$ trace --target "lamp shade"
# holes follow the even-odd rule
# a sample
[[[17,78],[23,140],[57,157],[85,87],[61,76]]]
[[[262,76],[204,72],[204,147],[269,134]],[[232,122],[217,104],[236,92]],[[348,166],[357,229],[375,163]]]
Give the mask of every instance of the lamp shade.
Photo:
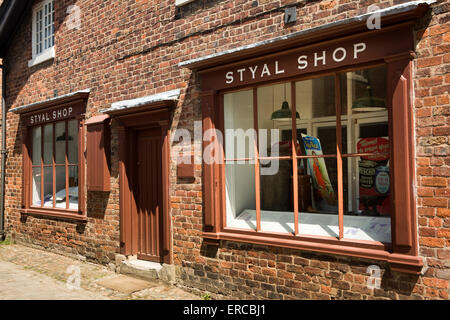
[[[369,96],[367,97],[363,97],[358,99],[353,102],[352,106],[352,110],[358,112],[367,112],[382,111],[386,110],[386,107],[384,99],[376,98],[378,97]]]
[[[283,101],[281,109],[274,111],[271,116],[271,120],[291,119],[292,117],[292,112],[287,101]],[[296,118],[299,119],[300,117],[298,112],[296,112]]]
[[[361,76],[355,75],[355,79],[357,82],[364,83],[366,87],[366,95],[362,97],[355,100],[352,104],[352,111],[359,112],[367,112],[382,111],[386,110],[386,104],[384,99],[376,97],[373,94],[371,83],[369,77],[369,73],[366,69],[364,72],[365,76]]]
[[[65,141],[66,139],[66,132],[63,132],[61,135],[56,138],[56,141]],[[68,140],[71,141],[74,139],[70,136],[68,136]]]

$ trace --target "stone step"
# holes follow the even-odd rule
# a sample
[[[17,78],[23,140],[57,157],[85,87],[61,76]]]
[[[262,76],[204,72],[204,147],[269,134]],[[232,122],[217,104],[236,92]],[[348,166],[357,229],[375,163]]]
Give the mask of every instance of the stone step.
[[[138,260],[137,258],[132,256],[128,258],[122,255],[116,255],[116,270],[118,273],[134,277],[145,280],[161,280],[171,284],[175,283],[175,266],[173,265],[164,264],[142,260]]]

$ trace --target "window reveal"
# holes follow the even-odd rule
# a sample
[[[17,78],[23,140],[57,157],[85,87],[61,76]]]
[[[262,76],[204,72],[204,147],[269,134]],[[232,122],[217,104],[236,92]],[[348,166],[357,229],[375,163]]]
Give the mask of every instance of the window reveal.
[[[32,128],[32,206],[36,207],[57,208],[61,209],[78,210],[78,187],[79,183],[78,178],[78,120],[67,120],[34,127]]]

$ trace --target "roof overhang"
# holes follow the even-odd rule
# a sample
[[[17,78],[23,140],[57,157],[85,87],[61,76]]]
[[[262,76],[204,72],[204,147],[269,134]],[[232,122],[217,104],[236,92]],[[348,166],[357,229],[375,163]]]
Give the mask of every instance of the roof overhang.
[[[46,109],[63,105],[68,104],[74,103],[80,101],[87,100],[89,96],[90,89],[85,89],[87,90],[82,90],[71,93],[64,95],[48,99],[43,101],[13,108],[8,111],[18,114],[23,114]]]
[[[174,106],[178,100],[180,95],[181,89],[176,89],[174,90],[168,91],[160,93],[153,95],[142,97],[130,100],[125,100],[117,102],[111,104],[111,107],[106,109],[100,110],[100,112],[106,113],[112,116],[118,116],[133,113],[152,110],[156,110],[161,108],[170,107]]]
[[[326,40],[367,31],[367,20],[375,14],[379,14],[381,21],[381,28],[403,22],[414,20],[423,16],[428,10],[430,5],[436,2],[436,0],[431,0],[427,1],[412,1],[349,18],[280,36],[270,39],[232,49],[189,60],[179,63],[179,67],[184,67],[199,71],[205,69],[238,61],[265,55],[280,51],[311,44]]]

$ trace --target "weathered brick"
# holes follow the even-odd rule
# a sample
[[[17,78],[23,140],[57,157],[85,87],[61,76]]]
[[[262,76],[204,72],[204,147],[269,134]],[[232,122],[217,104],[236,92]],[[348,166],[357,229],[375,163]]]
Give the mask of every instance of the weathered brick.
[[[8,108],[32,103],[85,88],[91,88],[86,117],[100,114],[100,110],[117,101],[131,99],[173,89],[181,89],[180,103],[174,108],[173,130],[184,128],[192,130],[194,120],[201,121],[201,88],[198,74],[178,66],[179,62],[234,48],[365,13],[372,0],[350,2],[346,0],[307,1],[297,8],[298,23],[288,28],[282,27],[282,12],[277,9],[280,4],[270,0],[252,1],[233,0],[204,2],[195,1],[176,10],[173,1],[162,0],[157,10],[149,10],[147,1],[136,1],[123,2],[93,0],[77,2],[83,12],[82,31],[71,30],[63,26],[64,20],[58,13],[65,12],[66,1],[57,1],[56,56],[53,61],[28,69],[28,61],[31,56],[29,41],[31,26],[29,14],[13,35],[7,54],[8,67],[6,104]],[[417,211],[419,252],[427,260],[428,272],[417,280],[419,285],[413,285],[407,278],[394,279],[390,290],[373,290],[366,288],[368,262],[360,263],[358,258],[341,259],[336,256],[227,241],[222,240],[216,254],[203,248],[203,202],[202,165],[195,165],[194,182],[178,181],[176,164],[170,167],[170,190],[174,264],[184,270],[179,280],[183,286],[220,291],[227,289],[232,297],[282,299],[286,298],[305,299],[412,299],[433,298],[448,299],[448,254],[450,221],[449,200],[449,121],[450,41],[448,3],[432,4],[430,15],[419,21],[420,31],[416,31],[417,59],[413,60],[413,99],[410,113],[413,117],[416,137],[416,169]],[[7,120],[6,219],[8,231],[24,241],[70,254],[80,254],[104,264],[109,263],[120,250],[120,222],[118,156],[118,125],[113,121],[111,129],[111,182],[112,190],[109,194],[88,193],[88,220],[82,229],[70,221],[30,216],[24,221],[20,219],[22,176],[21,139],[18,114],[8,113]],[[380,5],[389,6],[403,1],[390,0]],[[275,10],[269,14],[264,14],[266,10]]]

